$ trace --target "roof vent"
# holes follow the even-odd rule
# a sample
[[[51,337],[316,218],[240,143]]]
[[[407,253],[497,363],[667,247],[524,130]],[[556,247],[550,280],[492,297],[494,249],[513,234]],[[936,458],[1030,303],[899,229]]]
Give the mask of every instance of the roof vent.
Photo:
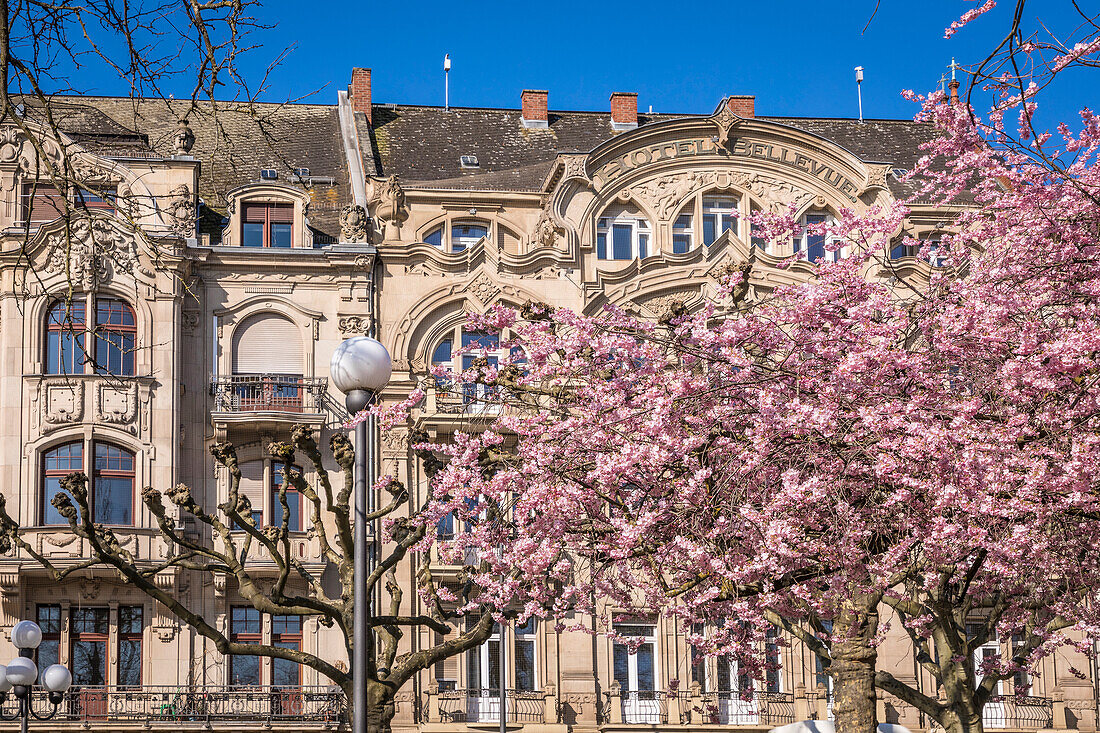
[[[479,168],[479,161],[476,155],[460,155],[460,164],[462,168]]]
[[[278,177],[277,171],[272,168],[265,168],[260,170],[260,178],[263,180],[276,180]]]

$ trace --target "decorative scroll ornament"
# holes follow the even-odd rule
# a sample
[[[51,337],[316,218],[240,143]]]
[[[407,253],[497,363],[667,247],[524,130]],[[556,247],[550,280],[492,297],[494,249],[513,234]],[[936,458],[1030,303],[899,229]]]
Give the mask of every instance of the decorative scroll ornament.
[[[171,227],[175,233],[184,238],[191,238],[195,237],[196,217],[196,208],[193,197],[187,184],[181,184],[171,190],[168,208]]]
[[[559,231],[546,210],[543,210],[535,227],[534,234],[534,240],[539,246],[548,247],[553,247],[556,243],[557,239],[559,235]]]
[[[404,191],[399,183],[396,175],[390,175],[379,189],[376,199],[376,218],[386,224],[385,235],[386,240],[397,238],[402,223],[407,219],[409,214]]]
[[[195,136],[189,125],[188,119],[180,119],[173,138],[173,150],[174,154],[180,156],[187,155],[191,150],[195,142]]]
[[[364,242],[369,241],[369,221],[367,213],[363,207],[356,204],[350,204],[343,208],[340,215],[341,234],[339,239],[343,242]]]
[[[364,316],[353,315],[355,316],[343,316],[339,318],[338,323],[339,331],[344,334],[351,333],[366,333],[369,326],[369,319]]]
[[[719,109],[710,119],[716,126],[718,130],[717,142],[719,148],[725,148],[729,140],[732,130],[742,122],[742,118],[731,111],[728,104],[728,100],[724,101]]]
[[[93,289],[101,282],[107,281],[112,275],[112,271],[139,271],[139,260],[135,237],[122,232],[107,220],[98,218],[76,218],[71,221],[68,236],[62,231],[48,236],[46,241],[47,259],[45,270],[50,273],[66,272],[71,282],[79,283],[87,290]],[[140,270],[144,274],[152,274],[145,270]]]

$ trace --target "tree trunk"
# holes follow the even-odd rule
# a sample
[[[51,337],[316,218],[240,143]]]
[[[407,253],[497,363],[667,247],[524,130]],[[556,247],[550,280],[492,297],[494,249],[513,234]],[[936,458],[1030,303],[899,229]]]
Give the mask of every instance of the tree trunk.
[[[835,620],[832,636],[830,673],[833,679],[834,689],[833,711],[837,733],[876,733],[877,725],[875,678],[877,652],[871,642],[877,630],[877,611],[878,597],[862,597],[852,599],[851,605],[842,610]]]
[[[978,705],[974,685],[974,673],[969,658],[962,663],[949,663],[941,665],[943,691],[946,696],[946,707],[940,723],[945,729],[946,733],[984,733],[982,707]]]
[[[368,733],[391,733],[391,723],[395,715],[395,701],[396,689],[390,682],[367,679],[367,727]],[[342,687],[349,706],[348,711],[349,722],[353,717],[356,711],[350,706],[354,696],[354,680],[349,679]]]

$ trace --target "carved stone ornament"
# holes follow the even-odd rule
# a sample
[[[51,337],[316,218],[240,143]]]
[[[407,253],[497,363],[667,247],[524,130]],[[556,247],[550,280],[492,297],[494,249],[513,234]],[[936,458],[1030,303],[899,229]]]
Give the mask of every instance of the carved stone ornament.
[[[715,182],[717,174],[713,171],[692,171],[686,174],[666,176],[638,184],[630,189],[629,195],[643,203],[656,212],[660,221],[669,220],[675,213],[674,209],[690,194],[699,188]]]
[[[669,313],[669,312],[674,305],[682,306],[691,301],[698,293],[691,291],[682,291],[680,292],[670,293],[642,300],[638,303],[643,306],[657,316],[662,317]]]
[[[375,211],[376,217],[386,225],[385,236],[387,240],[397,238],[401,224],[407,219],[409,214],[405,194],[396,175],[390,175],[379,188],[376,198],[377,203]]]
[[[56,427],[62,425],[80,422],[83,418],[84,410],[84,381],[79,381],[52,383],[47,382],[42,385],[44,396],[42,403],[43,414],[42,419],[44,424]]]
[[[173,137],[173,151],[175,155],[183,156],[189,154],[195,142],[195,136],[189,125],[188,119],[182,119],[178,121],[177,128]]]
[[[483,303],[488,304],[499,291],[499,287],[486,274],[482,273],[467,286],[467,292],[475,296]]]
[[[21,129],[14,125],[7,125],[0,129],[0,163],[11,163],[16,162],[21,170],[32,175],[37,175],[43,166],[38,163],[38,152]],[[54,167],[60,167],[63,157],[62,149],[54,140],[48,137],[40,136],[38,142],[46,156]]]
[[[564,155],[564,165],[563,180],[567,180],[571,178],[581,178],[586,179],[588,178],[585,172],[585,155]]]
[[[553,247],[556,243],[558,236],[558,229],[552,220],[548,212],[543,210],[535,227],[534,234],[534,240],[539,246],[546,247]]]
[[[188,312],[186,311],[182,313],[182,328],[185,334],[192,335],[198,327],[200,320],[200,314],[196,312]]]
[[[782,181],[759,174],[753,174],[744,181],[743,186],[756,196],[766,210],[778,214],[785,213],[793,205],[797,210],[814,198],[813,194],[788,182]]]
[[[127,425],[133,423],[137,413],[137,383],[122,388],[107,384],[100,384],[97,391],[95,409],[97,422]]]
[[[88,601],[94,601],[99,597],[101,584],[99,580],[94,578],[82,578],[79,582],[79,593],[83,600]]]
[[[368,330],[369,322],[368,318],[364,316],[352,315],[354,316],[341,316],[338,320],[338,329],[342,334],[355,333],[364,333]]]
[[[135,236],[123,232],[104,219],[76,218],[70,224],[70,238],[64,231],[49,235],[46,241],[47,259],[45,270],[49,273],[67,273],[71,283],[79,283],[89,291],[112,276],[111,265],[117,270],[130,271],[140,269]],[[140,270],[143,274],[152,275],[148,270]]]
[[[369,221],[366,210],[357,204],[350,204],[341,209],[340,220],[341,231],[340,238],[341,242],[364,242],[369,241]]]
[[[718,130],[718,147],[723,148],[727,146],[732,130],[742,122],[742,118],[731,111],[727,103],[724,102],[719,109],[710,119],[716,126]]]
[[[187,184],[181,184],[171,190],[168,206],[168,211],[170,218],[170,225],[173,231],[183,238],[191,238],[195,237],[196,219],[196,204]]]
[[[871,188],[875,188],[888,189],[887,176],[892,166],[886,165],[882,165],[868,164],[868,170],[867,181],[864,190],[865,191]]]

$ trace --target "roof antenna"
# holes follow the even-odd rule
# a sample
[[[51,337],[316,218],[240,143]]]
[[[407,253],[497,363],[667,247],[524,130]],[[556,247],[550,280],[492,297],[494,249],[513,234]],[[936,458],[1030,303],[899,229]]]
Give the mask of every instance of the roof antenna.
[[[445,111],[449,111],[449,73],[451,66],[451,61],[447,53],[444,60],[445,84]]]
[[[859,109],[859,122],[863,124],[862,96],[861,86],[864,76],[864,68],[860,66],[855,67],[857,86],[857,90]]]

